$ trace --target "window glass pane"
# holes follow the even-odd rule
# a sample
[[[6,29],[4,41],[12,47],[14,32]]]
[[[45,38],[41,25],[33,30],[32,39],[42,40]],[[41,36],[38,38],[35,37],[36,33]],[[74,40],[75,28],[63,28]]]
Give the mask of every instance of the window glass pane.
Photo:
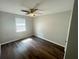
[[[26,27],[25,20],[24,18],[16,18],[16,32],[21,32],[26,31],[26,28],[25,25]]]

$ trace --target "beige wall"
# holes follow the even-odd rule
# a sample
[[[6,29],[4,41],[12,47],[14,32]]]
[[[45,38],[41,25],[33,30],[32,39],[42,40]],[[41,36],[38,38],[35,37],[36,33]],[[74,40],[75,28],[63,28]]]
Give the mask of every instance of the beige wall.
[[[1,12],[0,10],[0,44],[6,43],[9,42],[14,41],[18,39],[24,38],[25,37],[33,35],[32,34],[32,19],[28,17],[24,16],[17,15],[4,12]],[[16,32],[15,18],[19,18],[18,17],[27,19],[26,20],[26,31],[25,32],[17,33]]]
[[[35,18],[34,23],[34,28],[35,32],[34,30],[36,36],[43,38],[56,44],[58,44],[62,46],[65,46],[65,41],[67,37],[68,30],[69,22],[71,14],[71,11],[64,11],[66,12],[61,12],[53,14],[42,16]]]

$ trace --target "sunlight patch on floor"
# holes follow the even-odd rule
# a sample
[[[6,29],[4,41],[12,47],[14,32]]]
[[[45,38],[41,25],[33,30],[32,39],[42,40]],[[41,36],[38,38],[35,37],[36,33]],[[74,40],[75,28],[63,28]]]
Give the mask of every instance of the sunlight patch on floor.
[[[20,41],[23,43],[28,43],[32,41],[34,39],[30,38],[27,38],[27,39]]]

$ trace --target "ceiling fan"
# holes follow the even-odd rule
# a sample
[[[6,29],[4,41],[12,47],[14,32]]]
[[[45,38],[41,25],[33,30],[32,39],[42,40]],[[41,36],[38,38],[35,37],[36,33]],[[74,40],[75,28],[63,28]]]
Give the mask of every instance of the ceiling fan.
[[[44,0],[41,1],[38,3],[33,8],[29,8],[29,10],[21,10],[22,12],[25,12],[28,16],[37,16],[37,14],[40,14],[38,11],[40,11],[40,9],[37,8]],[[37,13],[36,13],[37,12]]]
[[[21,10],[22,12],[26,12],[28,14],[26,15],[32,16],[36,16],[35,13],[38,9],[34,8],[32,8],[28,10]]]

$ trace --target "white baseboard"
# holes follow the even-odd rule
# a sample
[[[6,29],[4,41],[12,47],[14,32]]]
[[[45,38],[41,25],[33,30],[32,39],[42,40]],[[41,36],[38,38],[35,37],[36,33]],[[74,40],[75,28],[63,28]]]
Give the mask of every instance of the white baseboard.
[[[34,35],[45,40],[58,45],[64,47],[66,47],[62,45],[50,40],[48,40],[45,38],[40,36]]]
[[[62,45],[57,43],[50,40],[48,40],[45,38],[40,36],[34,35],[35,36],[36,36],[45,40],[58,45],[64,47],[66,47]],[[0,45],[2,45],[13,42],[21,39],[14,39],[16,40],[7,41],[9,42],[1,43]]]
[[[16,39],[14,40],[13,40],[6,42],[0,44],[1,45],[7,44],[13,42],[18,41],[16,40],[20,40],[21,39]],[[31,34],[30,36],[32,36]],[[27,37],[29,37],[28,35]]]
[[[0,44],[1,45],[7,44],[18,40],[20,39],[16,39],[14,40],[13,40],[6,42]]]

